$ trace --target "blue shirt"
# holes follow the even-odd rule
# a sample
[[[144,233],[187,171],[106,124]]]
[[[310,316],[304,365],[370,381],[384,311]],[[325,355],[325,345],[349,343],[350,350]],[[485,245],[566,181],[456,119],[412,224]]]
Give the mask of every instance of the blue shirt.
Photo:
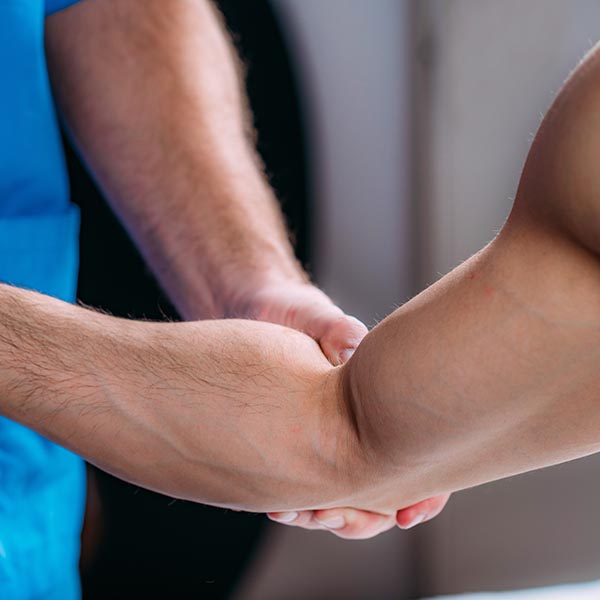
[[[48,77],[44,52],[44,19],[47,14],[72,4],[77,0],[0,0],[0,281],[32,289],[72,302],[75,298],[78,261],[78,211],[70,204],[67,174]],[[0,418],[0,599],[5,600],[22,600],[35,598],[70,600],[80,597],[78,574],[79,540],[85,497],[85,478],[82,460],[33,432],[7,419]]]

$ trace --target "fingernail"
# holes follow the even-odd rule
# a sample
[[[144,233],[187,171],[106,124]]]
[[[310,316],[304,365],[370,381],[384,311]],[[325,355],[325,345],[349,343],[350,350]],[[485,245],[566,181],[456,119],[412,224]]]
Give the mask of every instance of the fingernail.
[[[405,528],[405,529],[409,529],[414,527],[416,526],[424,521],[427,515],[425,514],[418,514]]]
[[[341,364],[343,364],[347,362],[352,356],[357,348],[348,348],[343,350],[342,350],[339,355]]]
[[[292,522],[298,517],[298,513],[296,512],[283,512],[285,513],[280,513],[275,517],[271,516],[272,519],[278,522],[283,523],[288,523]]]
[[[335,530],[340,529],[344,527],[346,523],[344,517],[340,516],[336,516],[320,520],[317,518],[317,522],[321,525],[329,529]]]

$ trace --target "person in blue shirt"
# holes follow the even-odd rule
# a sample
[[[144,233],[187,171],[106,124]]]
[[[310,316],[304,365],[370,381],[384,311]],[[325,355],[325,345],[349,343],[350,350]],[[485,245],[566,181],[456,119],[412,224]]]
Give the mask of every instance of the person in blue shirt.
[[[84,498],[82,464],[68,449],[127,481],[180,498],[260,513],[295,526],[327,529],[344,538],[370,537],[397,525],[408,526],[439,513],[449,492],[598,452],[600,369],[600,125],[600,45],[595,48],[569,78],[542,124],[529,153],[511,215],[497,237],[480,252],[393,313],[369,333],[313,286],[295,261],[273,197],[254,151],[234,56],[213,6],[204,0],[83,0],[71,7],[28,0],[6,0],[1,4],[0,71],[7,78],[0,102],[2,213],[0,268],[0,488],[0,594],[1,598],[77,598],[77,540]],[[105,195],[188,323],[151,323],[118,319],[73,305],[78,217],[70,206],[50,88],[67,129]],[[45,10],[62,8],[44,20]]]
[[[3,0],[0,11],[0,282],[41,292],[69,302],[75,301],[78,260],[78,212],[71,202],[53,94],[57,101],[64,124],[101,188],[183,316],[189,320],[231,316],[255,318],[293,327],[314,337],[331,362],[338,364],[348,359],[366,332],[365,326],[345,314],[311,283],[295,261],[279,212],[252,145],[250,125],[240,85],[237,61],[215,9],[206,0]],[[12,420],[0,416],[0,597],[5,600],[28,598],[75,598],[80,594],[77,574],[78,542],[85,498],[84,470],[81,458]],[[318,524],[310,512],[274,517],[306,526],[327,528],[327,511]],[[354,529],[347,536],[359,536],[372,527],[372,515],[353,510]]]

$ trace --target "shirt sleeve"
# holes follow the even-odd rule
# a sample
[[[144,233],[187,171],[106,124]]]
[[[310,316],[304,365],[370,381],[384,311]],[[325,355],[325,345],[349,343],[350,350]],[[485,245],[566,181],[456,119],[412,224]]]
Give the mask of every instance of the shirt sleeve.
[[[45,0],[45,12],[46,16],[72,5],[82,0]]]

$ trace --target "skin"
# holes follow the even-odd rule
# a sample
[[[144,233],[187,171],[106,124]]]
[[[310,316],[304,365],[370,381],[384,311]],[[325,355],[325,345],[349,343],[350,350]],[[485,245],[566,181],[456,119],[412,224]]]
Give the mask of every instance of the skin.
[[[365,340],[346,368],[359,437],[376,465],[382,465],[379,497],[382,502],[398,501],[398,487],[389,473],[396,469],[407,491],[401,501],[409,503],[420,497],[464,488],[587,455],[600,450],[598,404],[600,392],[600,175],[597,165],[600,152],[600,52],[597,46],[571,75],[541,125],[525,165],[512,214],[499,235],[489,246],[383,321]]]
[[[338,395],[336,372],[311,337],[274,324],[237,320],[155,324],[114,318],[27,291],[1,286],[2,322],[1,393],[7,416],[31,427],[89,459],[102,468],[139,484],[174,496],[231,508],[263,511],[279,504],[280,495],[292,491],[291,505],[309,507],[319,502],[324,476],[336,478],[337,457],[351,450],[350,430],[343,431],[343,407],[329,401]],[[284,456],[271,448],[282,447],[292,440]],[[295,464],[303,475],[293,473]]]
[[[253,511],[335,509],[340,506],[355,506],[375,515],[366,534],[362,524],[347,523],[349,537],[372,536],[388,525],[379,518],[395,519],[396,510],[379,498],[378,490],[366,501],[379,469],[374,469],[354,426],[354,410],[342,367],[333,367],[314,340],[302,333],[274,324],[243,320],[221,320],[180,323],[152,323],[118,319],[25,290],[0,285],[0,413],[65,446],[110,473],[144,487],[179,498],[235,509]]]
[[[0,411],[85,456],[100,467],[141,485],[183,498],[252,511],[320,509],[349,506],[394,517],[396,506],[599,452],[600,336],[600,179],[596,165],[600,150],[600,53],[595,49],[569,80],[544,121],[527,159],[513,212],[499,236],[482,251],[388,317],[365,338],[348,364],[332,367],[314,341],[300,333],[276,325],[238,320],[156,325],[115,319],[33,293],[0,286]]]
[[[269,186],[253,144],[254,133],[242,89],[239,64],[216,11],[204,0],[85,0],[46,19],[47,60],[54,92],[65,125],[100,187],[183,317],[190,320],[228,317],[251,318],[292,327],[314,338],[332,364],[338,365],[347,360],[367,331],[363,324],[343,313],[325,294],[312,285],[294,257],[274,194]],[[346,510],[352,528],[340,527],[348,538],[352,529],[363,537],[374,525],[392,527],[394,519]],[[329,514],[305,511],[293,521],[310,528],[323,528]],[[418,506],[403,514],[407,523],[421,513]],[[446,498],[439,498],[436,503],[440,510]],[[272,515],[289,521],[290,515]]]
[[[341,369],[332,366],[313,339],[292,329],[261,322],[238,320],[222,320],[181,323],[150,323],[118,319],[27,291],[0,285],[0,413],[23,424],[75,452],[106,471],[141,486],[175,497],[234,509],[261,512],[282,508],[311,513],[317,505],[317,515],[352,501],[357,490],[367,484],[369,478],[351,422]],[[397,511],[343,510],[365,516],[368,522],[350,520],[335,534],[353,539],[370,537],[386,529]]]

